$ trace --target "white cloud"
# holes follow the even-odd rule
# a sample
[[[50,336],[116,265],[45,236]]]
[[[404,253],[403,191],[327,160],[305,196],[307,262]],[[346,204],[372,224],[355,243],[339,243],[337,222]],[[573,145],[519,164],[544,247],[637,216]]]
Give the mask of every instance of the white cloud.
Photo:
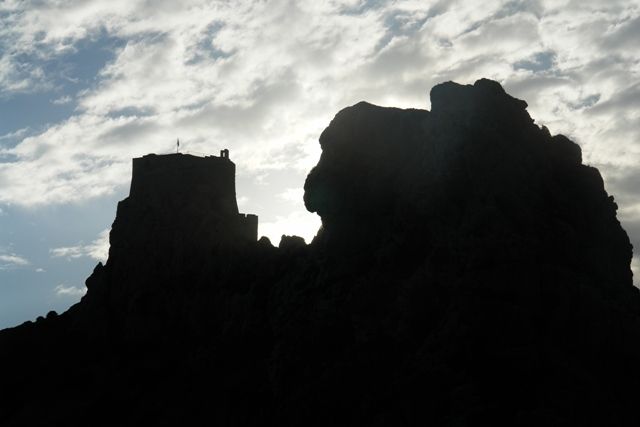
[[[109,237],[110,229],[104,229],[95,240],[85,247],[89,256],[94,259],[102,262],[106,262],[109,252]]]
[[[3,91],[0,91],[0,99],[5,98],[11,93],[29,92],[46,89],[50,87],[42,78],[44,73],[41,68],[30,64],[18,63],[16,59],[10,54],[0,54],[0,87]],[[0,37],[3,35],[0,31]]]
[[[51,256],[55,258],[65,258],[69,260],[82,257],[89,257],[105,263],[108,257],[109,245],[109,231],[111,230],[107,229],[102,231],[96,239],[87,245],[81,243],[77,245],[73,246],[53,248],[49,251]]]
[[[66,95],[64,96],[62,96],[51,101],[52,104],[57,105],[64,105],[69,103],[73,100],[72,99],[70,96]]]
[[[240,208],[244,207],[248,202],[249,201],[248,197],[244,196],[239,196],[237,199],[237,203]]]
[[[0,254],[0,270],[10,269],[22,267],[29,265],[31,263],[25,258],[17,255],[12,253],[13,254]]]
[[[86,255],[82,246],[72,246],[70,247],[62,247],[50,249],[51,256],[55,258],[59,257],[63,257],[69,259],[75,258],[79,258]]]
[[[84,286],[80,288],[75,286],[71,286],[63,284],[58,284],[54,289],[57,296],[64,297],[70,297],[68,296],[74,297],[83,296],[87,290]]]
[[[278,216],[274,221],[259,223],[259,236],[265,236],[269,238],[272,243],[277,247],[283,234],[290,235],[296,235],[304,238],[307,243],[311,242],[319,229],[321,224],[320,218],[316,215],[307,215],[303,214],[299,211],[295,211],[286,216]]]
[[[288,188],[277,196],[280,198],[280,199],[291,202],[299,203],[303,201],[304,193],[304,188]]]

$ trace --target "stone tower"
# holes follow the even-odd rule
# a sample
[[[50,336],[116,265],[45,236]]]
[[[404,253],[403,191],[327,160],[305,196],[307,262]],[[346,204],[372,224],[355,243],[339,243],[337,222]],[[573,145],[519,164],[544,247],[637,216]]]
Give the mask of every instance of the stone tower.
[[[221,150],[221,157],[213,156],[201,157],[179,153],[163,155],[150,154],[133,160],[132,178],[129,198],[131,202],[141,203],[166,214],[167,219],[171,217],[177,230],[185,226],[185,221],[197,224],[209,223],[216,228],[219,233],[217,237],[223,240],[241,240],[256,241],[258,220],[256,215],[239,213],[235,189],[235,164],[228,158],[228,150]],[[172,212],[183,211],[183,216],[174,218]],[[212,230],[198,230],[205,233]]]

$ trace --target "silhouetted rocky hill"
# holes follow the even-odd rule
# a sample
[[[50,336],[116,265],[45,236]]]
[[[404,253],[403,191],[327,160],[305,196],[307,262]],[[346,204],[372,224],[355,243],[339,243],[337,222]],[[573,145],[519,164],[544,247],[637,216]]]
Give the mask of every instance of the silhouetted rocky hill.
[[[88,294],[70,310],[0,332],[0,425],[31,425],[412,426],[570,426],[640,426],[638,403],[640,380],[640,294],[632,284],[632,245],[616,218],[616,204],[606,192],[598,170],[582,164],[580,148],[570,140],[535,125],[526,110],[526,103],[507,95],[497,82],[481,79],[473,85],[441,84],[431,90],[432,111],[383,108],[362,102],[339,112],[320,137],[322,157],[305,182],[305,206],[322,217],[322,228],[309,246],[299,237],[284,236],[276,249],[265,237],[255,242],[254,217],[238,214],[231,168],[219,176],[193,175],[191,166],[176,168],[178,177],[199,182],[184,194],[153,177],[136,181],[128,198],[120,202],[110,238],[110,259],[87,279]]]

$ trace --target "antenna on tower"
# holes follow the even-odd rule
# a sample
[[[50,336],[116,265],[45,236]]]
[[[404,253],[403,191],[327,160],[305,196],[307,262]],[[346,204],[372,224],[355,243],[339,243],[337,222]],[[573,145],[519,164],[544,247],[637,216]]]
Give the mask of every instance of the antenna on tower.
[[[179,137],[177,140],[176,149],[176,153],[179,153],[179,148],[180,144]]]

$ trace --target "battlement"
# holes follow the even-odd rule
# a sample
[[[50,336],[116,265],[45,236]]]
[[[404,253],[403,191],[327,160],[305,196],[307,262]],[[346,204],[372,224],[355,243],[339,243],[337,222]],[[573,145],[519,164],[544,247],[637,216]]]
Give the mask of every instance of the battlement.
[[[239,213],[236,197],[235,184],[235,165],[229,158],[229,150],[222,150],[220,156],[200,156],[178,153],[160,155],[150,154],[133,159],[132,176],[129,199],[133,201],[162,209],[182,210],[188,208],[202,216],[204,221],[215,217],[217,222],[221,221],[228,225],[229,233],[243,239],[257,240],[257,229],[258,219],[256,215]]]

